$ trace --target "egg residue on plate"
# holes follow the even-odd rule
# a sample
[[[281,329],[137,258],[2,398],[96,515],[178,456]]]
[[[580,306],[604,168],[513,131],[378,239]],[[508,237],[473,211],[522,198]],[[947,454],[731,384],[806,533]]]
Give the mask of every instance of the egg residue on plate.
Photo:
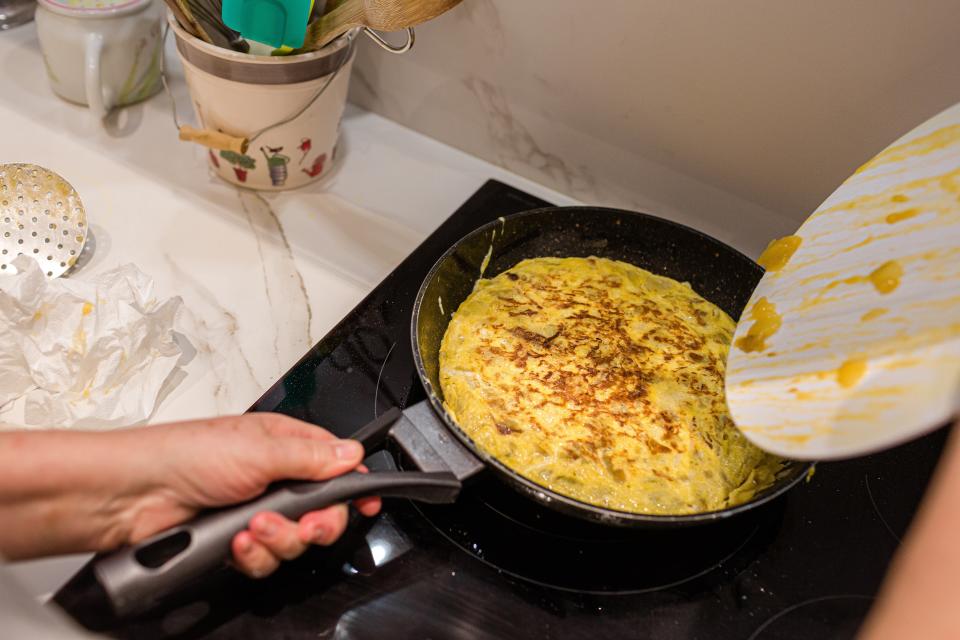
[[[626,512],[667,515],[712,511],[743,503],[771,484],[783,462],[750,444],[733,425],[724,398],[724,369],[735,322],[721,310],[697,294],[690,286],[622,262],[598,258],[538,258],[526,260],[494,278],[481,280],[452,317],[440,349],[440,380],[446,406],[453,418],[481,449],[521,475],[560,494],[598,506]]]

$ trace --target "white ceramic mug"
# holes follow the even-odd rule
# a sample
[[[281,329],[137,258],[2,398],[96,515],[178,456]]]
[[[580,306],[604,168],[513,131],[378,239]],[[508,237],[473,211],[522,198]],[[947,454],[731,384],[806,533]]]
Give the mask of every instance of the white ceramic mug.
[[[155,94],[162,87],[160,78],[162,46],[163,7],[159,0],[39,0],[36,15],[37,28],[47,74],[54,92],[68,101],[87,105],[101,118],[113,108],[137,102]]]

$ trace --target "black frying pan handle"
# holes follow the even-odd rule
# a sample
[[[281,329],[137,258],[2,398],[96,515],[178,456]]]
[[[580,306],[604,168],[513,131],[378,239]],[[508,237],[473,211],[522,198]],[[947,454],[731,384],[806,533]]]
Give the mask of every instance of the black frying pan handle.
[[[93,569],[98,581],[106,593],[117,615],[128,615],[145,609],[205,574],[224,565],[230,556],[230,545],[234,535],[246,528],[253,516],[262,511],[275,511],[295,520],[310,511],[364,496],[404,497],[431,503],[453,502],[460,490],[460,483],[452,473],[387,472],[363,473],[354,472],[322,482],[304,482],[288,483],[244,504],[207,512],[190,522],[171,528],[133,546],[125,547],[95,560]]]

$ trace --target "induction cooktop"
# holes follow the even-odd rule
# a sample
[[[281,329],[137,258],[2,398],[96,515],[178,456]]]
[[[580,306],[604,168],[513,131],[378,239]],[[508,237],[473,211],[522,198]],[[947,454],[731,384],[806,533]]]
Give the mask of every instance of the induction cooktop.
[[[382,515],[372,521],[355,516],[347,536],[330,549],[314,549],[264,581],[250,581],[227,569],[191,587],[160,608],[133,620],[118,620],[108,612],[87,568],[57,593],[56,600],[88,627],[118,638],[301,638],[374,639],[521,638],[796,639],[852,638],[871,605],[887,567],[914,514],[948,434],[943,429],[912,443],[869,457],[818,465],[813,476],[773,503],[721,523],[674,530],[642,531],[612,528],[576,520],[532,503],[492,477],[482,477],[466,487],[456,505],[426,506],[400,500],[387,500]],[[425,397],[415,372],[409,335],[412,303],[423,277],[444,251],[467,232],[501,216],[550,204],[496,181],[487,182],[256,403],[251,410],[281,412],[325,427],[345,437],[388,408],[409,406]],[[374,468],[403,467],[403,458],[379,453],[369,461]]]

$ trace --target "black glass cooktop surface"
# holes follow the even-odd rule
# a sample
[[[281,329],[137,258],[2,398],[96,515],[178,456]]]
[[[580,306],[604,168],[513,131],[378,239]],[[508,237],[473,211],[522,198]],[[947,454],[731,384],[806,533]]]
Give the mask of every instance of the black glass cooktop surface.
[[[428,506],[397,500],[387,501],[383,515],[370,522],[357,518],[347,537],[330,549],[315,549],[262,582],[249,581],[227,570],[188,590],[162,608],[133,620],[116,620],[102,608],[88,571],[79,573],[56,599],[88,626],[119,638],[372,638],[518,638],[799,639],[852,637],[871,605],[885,570],[911,520],[947,435],[943,429],[917,441],[874,456],[818,466],[815,474],[777,501],[725,522],[693,528],[644,532],[612,528],[574,520],[534,504],[492,478],[482,476],[465,488],[456,505]],[[438,257],[461,236],[495,218],[548,203],[492,180],[482,187],[356,308],[254,405],[253,410],[277,411],[321,425],[345,437],[390,406],[404,407],[424,398],[414,367],[409,336],[411,308],[421,281]],[[380,454],[373,466],[391,466],[394,460]]]

